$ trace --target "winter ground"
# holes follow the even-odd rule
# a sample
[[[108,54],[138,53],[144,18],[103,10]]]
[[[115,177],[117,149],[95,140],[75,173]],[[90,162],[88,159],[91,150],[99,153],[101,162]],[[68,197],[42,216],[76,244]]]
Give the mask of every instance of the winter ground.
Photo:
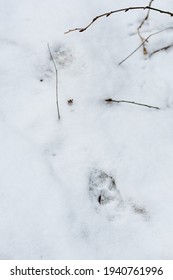
[[[84,26],[95,16],[101,13],[124,7],[139,5],[137,0],[106,1],[92,0],[5,0],[0,0],[0,11],[0,132],[0,255],[0,259],[173,259],[173,223],[172,219],[173,209],[173,104],[172,61],[173,49],[157,53],[150,58],[144,56],[141,49],[120,66],[117,64],[140,44],[137,28],[146,15],[146,11],[134,11],[113,15],[106,19],[100,19],[84,33],[76,32],[64,35],[67,29]],[[173,26],[172,18],[152,11],[141,31],[144,37],[165,28]],[[152,37],[147,45],[148,53],[172,43],[172,30],[167,30],[159,35]],[[59,96],[61,120],[57,120],[55,93],[55,71],[47,49],[49,43],[59,69]],[[151,109],[144,107],[121,103],[106,104],[105,98],[122,99],[159,106],[160,110]],[[173,11],[172,0],[154,0],[153,7]],[[105,200],[100,205],[98,201],[103,192]],[[141,0],[140,5],[148,5],[148,1]],[[70,99],[74,99],[71,106],[66,103]]]

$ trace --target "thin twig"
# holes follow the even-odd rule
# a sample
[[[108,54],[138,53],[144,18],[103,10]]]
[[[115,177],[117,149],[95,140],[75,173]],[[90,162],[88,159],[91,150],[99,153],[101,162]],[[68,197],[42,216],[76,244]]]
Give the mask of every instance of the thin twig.
[[[117,64],[120,65],[122,64],[130,57],[138,50],[142,47],[145,43],[146,42],[150,39],[148,38],[152,38],[151,37],[156,35],[169,29],[173,29],[173,27],[170,27],[166,28],[157,32],[150,34],[137,48],[125,58]]]
[[[58,71],[55,60],[51,52],[49,44],[47,44],[50,56],[53,62],[56,74],[56,102],[57,108],[58,118],[60,121],[60,115],[59,104],[59,100],[58,96],[59,98],[58,93]]]
[[[150,10],[149,8],[146,16],[141,23],[138,28],[138,29],[142,28],[142,27],[146,20],[147,21],[148,20],[150,12]],[[152,2],[155,0],[151,0],[149,3],[148,7],[150,7],[151,9]]]
[[[83,32],[87,30],[94,22],[100,18],[104,17],[108,17],[113,14],[115,13],[122,12],[127,12],[131,10],[153,10],[153,11],[168,15],[172,17],[173,15],[173,13],[168,11],[161,10],[153,7],[147,6],[141,6],[137,7],[132,7],[124,8],[116,10],[109,12],[104,13],[97,16],[89,23],[86,27],[80,28],[71,29],[66,32],[65,33],[65,34],[75,31]]]
[[[164,47],[156,50],[152,52],[149,56],[150,57],[157,53],[161,51],[166,51],[168,49],[173,47],[173,44],[171,44],[169,45]]]
[[[108,98],[110,99],[105,99],[105,101],[111,103],[111,102],[120,103],[127,103],[136,105],[143,106],[150,108],[157,109],[159,110],[160,108],[155,106],[147,105],[148,104],[139,103],[131,101],[123,100],[115,100]]]
[[[140,25],[138,26],[137,31],[138,34],[140,38],[142,43],[143,43],[145,39],[143,38],[140,32],[140,30],[144,24],[146,20],[147,21],[148,20],[150,12],[150,9],[149,9],[146,16],[142,21]],[[145,42],[143,45],[143,54],[146,55],[147,55],[147,49],[145,45]],[[152,3],[154,0],[150,0],[149,5],[147,6],[151,7]]]

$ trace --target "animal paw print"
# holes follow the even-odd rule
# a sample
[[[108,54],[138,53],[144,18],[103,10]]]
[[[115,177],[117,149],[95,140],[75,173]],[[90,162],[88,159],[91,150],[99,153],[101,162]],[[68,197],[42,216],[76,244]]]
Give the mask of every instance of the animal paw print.
[[[122,199],[119,191],[116,186],[115,179],[111,176],[109,175],[105,172],[101,170],[97,169],[92,169],[89,175],[89,190],[91,197],[95,200],[101,205],[107,204],[113,202],[115,203],[116,201],[117,205],[123,204],[122,203]]]

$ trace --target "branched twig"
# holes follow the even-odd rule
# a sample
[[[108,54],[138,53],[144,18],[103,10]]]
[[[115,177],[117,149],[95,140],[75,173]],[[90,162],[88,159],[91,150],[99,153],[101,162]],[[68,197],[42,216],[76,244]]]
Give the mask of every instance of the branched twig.
[[[140,32],[140,30],[144,24],[146,20],[147,21],[148,20],[150,12],[150,9],[149,9],[146,16],[138,27],[137,30],[137,31],[142,43],[143,43],[145,39],[143,38]],[[143,54],[146,55],[148,54],[146,53],[148,53],[144,42],[143,47]],[[151,7],[152,3],[154,0],[150,0],[149,5],[147,6]]]
[[[153,11],[168,15],[172,17],[173,15],[173,13],[168,11],[161,10],[153,7],[148,6],[142,7],[144,6],[141,6],[137,7],[132,7],[124,8],[116,10],[110,12],[104,13],[95,17],[87,26],[83,28],[79,28],[71,29],[66,32],[65,33],[65,34],[75,31],[83,32],[87,30],[94,22],[100,18],[104,17],[108,17],[113,14],[115,13],[122,12],[127,12],[131,10],[153,10]]]
[[[146,42],[150,39],[148,38],[152,38],[151,37],[156,35],[169,29],[173,29],[173,27],[170,27],[166,28],[157,32],[150,34],[137,48],[125,58],[121,61],[120,61],[118,65],[121,65],[123,63],[130,57],[138,50],[142,47],[145,43]]]
[[[50,56],[53,62],[56,74],[56,102],[57,108],[58,118],[60,121],[60,114],[59,105],[58,90],[58,71],[55,60],[51,52],[49,44],[47,44]]]
[[[162,51],[166,51],[168,49],[173,47],[173,44],[171,44],[169,45],[164,47],[156,50],[152,52],[149,56],[150,57],[154,55],[154,54],[159,52]]]
[[[128,103],[136,105],[143,106],[150,108],[157,109],[159,110],[160,108],[155,106],[147,105],[148,104],[139,103],[131,101],[123,100],[115,100],[108,98],[110,99],[105,99],[105,101],[109,103],[113,102],[118,103]]]

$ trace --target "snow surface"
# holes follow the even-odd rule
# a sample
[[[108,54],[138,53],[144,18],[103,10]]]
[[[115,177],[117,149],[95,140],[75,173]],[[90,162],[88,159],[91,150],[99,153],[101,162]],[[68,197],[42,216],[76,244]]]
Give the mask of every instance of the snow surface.
[[[64,36],[64,32],[72,28],[85,26],[98,14],[125,7],[139,5],[137,0],[106,1],[94,0],[0,0],[0,105],[0,173],[0,259],[173,259],[173,217],[173,112],[172,49],[158,53],[149,58],[144,56],[141,49],[120,66],[119,62],[133,51],[141,42],[137,33],[137,29],[147,12],[141,10],[118,14],[98,20],[84,33],[74,32]],[[140,30],[145,38],[155,32],[173,25],[172,18],[152,11],[148,20]],[[111,192],[107,182],[109,178],[115,179],[117,191],[123,202],[120,206],[114,199],[102,204],[98,202],[100,183]],[[147,45],[148,53],[172,43],[172,29],[150,38]],[[57,119],[55,92],[55,70],[48,51],[48,42],[56,61],[59,73],[59,96],[61,120]],[[106,104],[105,98],[122,99],[158,106],[162,109],[158,110],[122,103]],[[154,0],[153,7],[173,11],[172,0]],[[93,177],[96,181],[89,187],[89,179],[93,173],[106,175]],[[141,0],[140,5],[148,5],[149,0]],[[71,106],[66,102],[73,99]],[[93,191],[93,185],[99,188]]]

